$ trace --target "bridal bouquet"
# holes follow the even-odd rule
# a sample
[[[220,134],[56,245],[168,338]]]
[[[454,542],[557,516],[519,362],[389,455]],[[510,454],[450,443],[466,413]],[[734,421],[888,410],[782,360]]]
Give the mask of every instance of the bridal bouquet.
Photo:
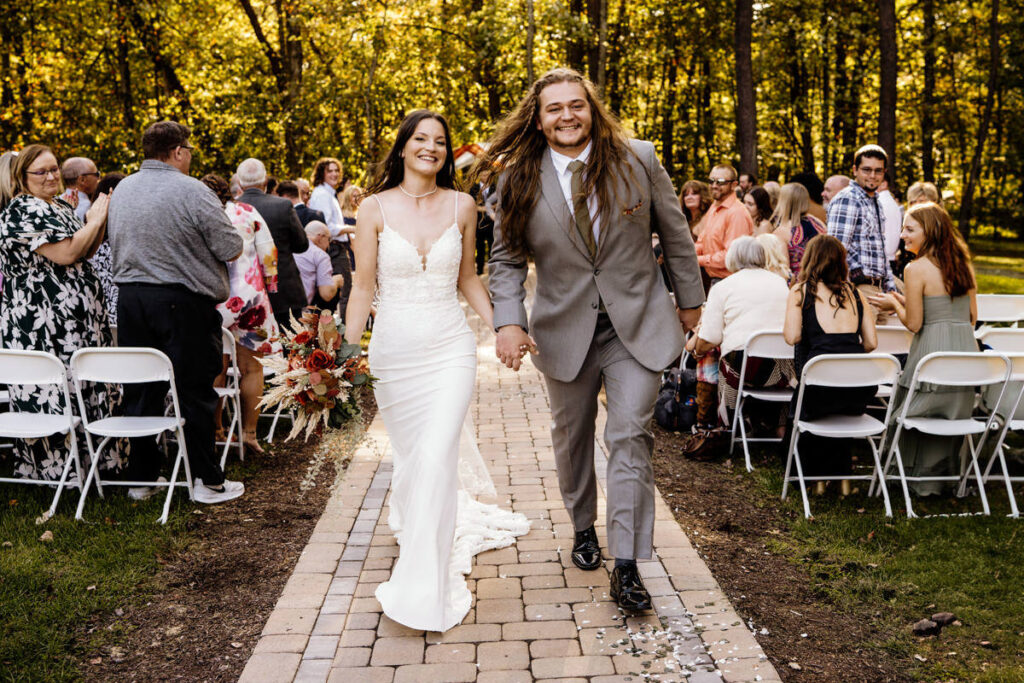
[[[275,373],[268,380],[269,385],[258,405],[259,409],[270,408],[294,412],[293,426],[286,439],[291,439],[304,431],[306,440],[317,428],[337,429],[360,413],[358,399],[363,389],[372,386],[373,379],[358,344],[346,344],[331,313],[313,307],[305,310],[300,320],[291,319],[291,332],[282,326],[281,342],[284,354],[268,355],[259,359],[261,364]]]

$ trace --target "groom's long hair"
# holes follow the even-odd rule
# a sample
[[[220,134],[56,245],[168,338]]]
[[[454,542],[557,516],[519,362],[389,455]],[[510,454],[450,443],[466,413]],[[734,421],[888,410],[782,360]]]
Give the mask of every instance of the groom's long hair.
[[[532,212],[540,194],[539,185],[542,159],[548,148],[547,138],[538,127],[541,91],[550,85],[565,82],[579,83],[583,88],[591,110],[592,125],[590,136],[593,145],[588,156],[582,191],[589,196],[597,189],[598,215],[605,215],[611,204],[618,178],[635,183],[631,167],[626,163],[627,157],[633,154],[624,128],[615,116],[603,104],[593,83],[578,72],[567,68],[555,68],[535,81],[513,112],[499,123],[490,147],[478,160],[472,174],[487,184],[502,176],[502,195],[498,209],[502,239],[511,253],[523,256],[527,254],[526,233]]]

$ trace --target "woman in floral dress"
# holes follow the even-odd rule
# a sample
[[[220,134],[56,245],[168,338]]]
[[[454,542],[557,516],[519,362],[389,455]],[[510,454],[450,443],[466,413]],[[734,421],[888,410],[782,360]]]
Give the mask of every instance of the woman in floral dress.
[[[108,198],[100,194],[87,214],[84,227],[69,204],[56,196],[62,191],[58,161],[48,146],[32,144],[21,151],[11,168],[15,196],[0,214],[0,271],[3,275],[3,307],[0,311],[0,344],[3,348],[38,350],[54,354],[67,364],[78,348],[112,345],[101,285],[92,265],[88,261],[104,238]],[[67,436],[52,436],[47,438],[18,440],[14,448],[14,475],[19,477],[59,480],[69,451]],[[29,412],[63,412],[63,397],[52,387],[11,387],[11,409]],[[85,385],[84,402],[92,417],[113,414],[120,402],[119,394],[105,385]],[[118,469],[128,442],[103,451],[101,469]]]
[[[262,367],[257,359],[265,353],[280,353],[279,329],[270,304],[268,293],[277,291],[277,250],[265,221],[251,205],[232,200],[228,183],[221,177],[211,174],[201,178],[217,195],[225,205],[226,213],[244,242],[242,255],[228,264],[230,291],[229,299],[218,306],[225,326],[234,334],[237,344],[241,391],[243,439],[245,447],[258,453],[263,453],[256,436],[256,429],[259,413],[257,407],[264,387]]]

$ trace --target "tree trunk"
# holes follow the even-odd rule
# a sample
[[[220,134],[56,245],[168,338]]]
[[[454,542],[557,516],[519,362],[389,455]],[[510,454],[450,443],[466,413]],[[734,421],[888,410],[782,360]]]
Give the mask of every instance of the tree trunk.
[[[283,52],[283,67],[286,84],[281,96],[281,109],[284,120],[285,165],[290,177],[298,177],[301,173],[300,145],[299,140],[301,136],[299,116],[301,112],[301,92],[303,73],[303,47],[301,18],[297,12],[296,2],[292,0],[283,2],[279,0],[277,4],[278,20],[278,43]]]
[[[628,12],[626,0],[620,0],[616,20],[609,43],[611,47],[607,61],[605,92],[605,100],[612,112],[618,114],[620,110],[622,97],[622,90],[620,86],[620,64],[622,52],[621,46],[623,38],[629,31],[628,20]]]
[[[897,34],[895,0],[878,0],[878,14],[880,77],[878,128],[878,143],[887,153],[889,157],[888,169],[895,180],[895,150],[897,88]]]
[[[572,24],[571,30],[572,34],[567,44],[566,60],[569,67],[585,74],[584,62],[585,52],[585,45],[581,33],[580,27],[583,8],[583,0],[569,0],[569,8],[570,20]]]
[[[527,26],[525,52],[527,80],[528,87],[535,81],[534,68],[534,42],[536,29],[535,20],[534,4],[533,0],[525,0],[525,6],[527,22]]]
[[[599,92],[603,97],[605,92],[607,69],[608,43],[608,0],[600,0],[600,20],[598,30],[598,45],[597,58],[598,62],[597,75],[595,82]]]
[[[676,96],[678,73],[678,43],[675,43],[669,58],[668,67],[666,95],[662,111],[661,150],[662,163],[671,178],[674,174],[675,169],[674,148],[674,131]]]
[[[993,112],[995,95],[999,87],[1001,65],[999,7],[999,0],[991,0],[991,11],[989,23],[989,56],[987,90],[983,112],[976,136],[975,146],[960,209],[958,227],[965,238],[970,237],[974,195],[980,172],[982,154],[991,123]]]
[[[935,179],[934,146],[934,118],[933,114],[935,93],[935,13],[934,0],[922,0],[924,50],[922,106],[921,112],[922,148],[922,173],[925,181],[934,183]]]
[[[168,92],[174,96],[180,109],[184,111],[194,111],[186,91],[172,63],[163,52],[160,46],[160,38],[158,24],[151,19],[143,15],[135,0],[117,0],[119,6],[125,13],[139,39],[140,43],[153,63],[161,81]]]
[[[736,67],[736,104],[735,108],[737,143],[740,155],[739,173],[757,174],[757,128],[755,90],[753,80],[751,47],[753,12],[753,0],[736,0],[734,39],[734,47]]]

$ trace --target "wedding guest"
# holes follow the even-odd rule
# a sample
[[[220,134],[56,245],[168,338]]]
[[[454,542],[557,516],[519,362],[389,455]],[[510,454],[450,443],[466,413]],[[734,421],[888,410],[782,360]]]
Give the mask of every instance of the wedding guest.
[[[747,172],[739,174],[739,180],[737,188],[737,194],[739,199],[744,199],[746,195],[753,187],[757,186],[757,179],[755,174]]]
[[[718,165],[711,171],[709,183],[714,201],[709,210],[705,226],[696,243],[699,264],[707,273],[711,280],[712,285],[728,276],[730,272],[724,262],[730,244],[740,236],[752,234],[754,225],[749,214],[736,197],[735,188],[737,177],[735,169],[728,165]]]
[[[76,215],[80,220],[84,221],[101,175],[93,161],[82,157],[71,157],[66,160],[60,169],[65,189],[60,197],[73,206]]]
[[[754,332],[779,328],[785,316],[788,289],[786,280],[766,268],[768,263],[766,252],[759,239],[742,235],[731,243],[726,258],[726,265],[733,274],[711,288],[698,326],[686,346],[698,360],[718,347],[720,351],[718,391],[720,401],[731,410],[735,405],[745,345]],[[746,385],[756,387],[786,387],[792,371],[790,364],[780,364],[770,359],[750,358],[747,365]]]
[[[229,180],[229,190],[232,198],[236,199],[242,194],[242,190],[237,174],[233,174]]]
[[[826,232],[825,225],[810,213],[810,200],[805,186],[797,183],[788,183],[781,188],[779,200],[772,217],[772,222],[775,226],[774,235],[787,246],[789,253],[789,266],[794,278],[798,278],[804,252],[809,241],[817,236]]]
[[[302,280],[307,303],[316,305],[322,308],[334,308],[336,296],[344,283],[343,275],[332,273],[332,266],[326,250],[330,242],[330,234],[326,225],[320,221],[313,221],[304,228],[310,243],[310,248],[301,254],[297,254],[295,258]]]
[[[336,189],[342,188],[341,164],[337,159],[329,157],[318,159],[313,170],[313,190],[308,203],[311,208],[322,212],[331,234],[332,242],[328,251],[331,256],[333,271],[344,275],[348,281],[354,263],[349,245],[350,237],[354,232],[354,228],[345,224],[340,205],[337,198]]]
[[[13,177],[11,171],[12,164],[18,155],[18,152],[12,151],[8,151],[0,155],[0,211],[2,211],[14,196],[13,185]]]
[[[756,236],[765,233],[771,233],[774,229],[770,221],[773,211],[770,195],[761,187],[756,185],[743,194],[743,204],[750,214],[754,225],[753,235]]]
[[[349,181],[339,195],[339,203],[341,210],[343,222],[346,228],[355,229],[358,206],[361,199],[363,189]],[[344,243],[348,249],[352,271],[356,270],[356,262],[353,251],[353,242],[349,241]],[[349,294],[349,285],[346,280],[346,287],[342,292],[342,300],[347,301]],[[345,275],[340,271],[336,270],[334,274]]]
[[[891,189],[891,171],[886,169],[885,178],[879,186],[877,192],[878,205],[883,217],[883,224],[885,251],[886,256],[894,273],[897,273],[896,263],[900,248],[900,237],[903,221],[903,211]]]
[[[781,185],[777,182],[773,180],[770,180],[761,185],[769,195],[773,212],[777,203],[781,189]]]
[[[113,278],[111,246],[109,240],[103,239],[90,261],[97,273],[103,290],[109,325],[111,326],[113,337],[113,344],[116,345],[117,306],[118,298],[118,288]],[[105,175],[100,180],[95,189],[95,194],[104,194],[109,197],[114,189],[125,176],[123,173],[113,172]]]
[[[808,194],[808,205],[807,212],[816,219],[823,225],[826,223],[827,215],[823,205],[823,196],[824,184],[814,171],[805,171],[795,175],[790,179],[790,183],[797,183],[804,186]]]
[[[810,240],[804,253],[798,277],[788,294],[783,332],[786,341],[794,346],[795,373],[798,381],[807,362],[822,354],[872,352],[878,344],[874,320],[863,294],[850,282],[845,248],[837,238],[824,234]],[[801,419],[809,420],[834,414],[861,415],[877,391],[877,387],[836,388],[815,386],[805,390]],[[800,437],[799,447],[804,470],[810,474],[831,475],[850,474],[852,465],[849,448],[836,448],[834,440],[805,434]],[[842,480],[842,494],[850,493],[848,480]],[[818,482],[817,493],[824,493],[825,482]],[[790,412],[792,418],[795,411],[796,392]],[[783,443],[788,448],[788,435]]]
[[[687,220],[692,237],[696,241],[704,227],[704,219],[713,202],[709,186],[705,183],[698,180],[689,180],[684,184],[680,193],[680,202],[682,210]]]
[[[941,205],[941,198],[935,184],[924,181],[914,182],[908,189],[906,197],[908,207],[912,207],[916,204],[930,202]]]
[[[915,333],[906,364],[893,396],[893,416],[900,413],[917,365],[924,356],[934,352],[977,351],[978,347],[974,334],[974,325],[977,319],[976,283],[968,249],[948,213],[936,203],[920,203],[908,209],[901,235],[907,251],[917,256],[904,270],[905,290],[903,296],[893,291],[870,298],[882,311],[894,311],[904,325]],[[908,476],[930,476],[955,475],[960,472],[959,454],[963,437],[935,436],[905,429],[900,436],[899,447]],[[973,387],[941,387],[927,385],[915,397],[908,410],[908,417],[969,418],[974,406],[975,392]],[[941,492],[943,482],[912,482],[911,486],[919,496]]]
[[[270,304],[269,293],[277,290],[277,251],[272,237],[261,215],[250,205],[232,200],[228,183],[220,176],[209,174],[201,179],[214,193],[224,206],[228,218],[243,242],[243,250],[240,256],[227,264],[230,293],[228,299],[217,306],[224,327],[231,331],[236,341],[237,362],[240,375],[242,436],[244,448],[258,454],[264,453],[256,434],[259,411],[257,407],[263,392],[264,381],[262,367],[258,359],[267,353],[278,353],[282,350],[278,339],[280,331]],[[217,386],[223,386],[229,364],[225,361],[222,373],[216,380]],[[217,440],[224,441],[224,435],[219,433]]]
[[[304,227],[312,221],[317,221],[324,222],[325,218],[322,212],[309,208],[301,198],[298,183],[291,181],[283,181],[278,185],[277,192],[278,196],[288,199],[291,203],[302,226]]]
[[[0,347],[35,350],[54,354],[66,364],[78,348],[112,345],[100,281],[88,259],[94,255],[105,234],[108,202],[107,194],[98,195],[88,211],[84,226],[70,205],[58,196],[61,190],[61,176],[56,155],[45,145],[29,144],[14,158],[11,171],[13,197],[0,214],[0,272],[4,273],[2,299],[4,304],[0,310]],[[14,473],[15,477],[55,480],[60,479],[69,451],[64,435],[14,441]],[[11,386],[9,390],[12,411],[63,413],[63,398],[50,387]],[[100,384],[83,386],[86,409],[96,415],[111,415],[121,401],[117,393]],[[108,470],[120,467],[123,449],[116,447],[103,450],[101,467]]]
[[[822,191],[823,205],[827,213],[830,203],[833,197],[850,184],[851,180],[848,176],[842,175],[833,175],[826,180]]]
[[[236,171],[243,191],[237,200],[253,207],[263,219],[276,246],[278,261],[278,287],[276,292],[270,292],[269,297],[275,318],[282,325],[288,325],[292,314],[298,319],[306,304],[300,275],[293,256],[308,249],[308,240],[291,202],[284,198],[266,194],[267,173],[264,164],[258,159],[251,158],[243,161]]]
[[[275,195],[277,187],[279,183],[278,179],[272,175],[268,175],[266,179],[266,187],[265,192],[270,195]]]
[[[295,181],[299,191],[299,198],[302,203],[308,205],[310,200],[312,191],[309,182],[304,178],[297,178]]]
[[[763,233],[754,237],[765,251],[765,269],[777,275],[789,283],[792,277],[789,259],[789,253],[785,244],[771,233]]]
[[[245,493],[243,483],[226,480],[215,452],[215,412],[218,400],[213,381],[222,370],[221,317],[215,306],[228,298],[230,291],[226,263],[240,257],[244,245],[213,192],[200,181],[188,176],[192,158],[191,129],[175,121],[160,121],[148,127],[141,138],[145,158],[139,170],[121,181],[111,201],[109,233],[113,256],[114,279],[119,288],[119,345],[157,348],[171,359],[180,404],[195,501],[208,504],[228,501]],[[151,383],[125,385],[125,412],[130,416],[163,415],[167,384]],[[127,475],[133,479],[153,481],[158,477],[162,457],[153,438],[134,439]],[[142,498],[152,494],[153,487],[141,487],[134,493]]]

